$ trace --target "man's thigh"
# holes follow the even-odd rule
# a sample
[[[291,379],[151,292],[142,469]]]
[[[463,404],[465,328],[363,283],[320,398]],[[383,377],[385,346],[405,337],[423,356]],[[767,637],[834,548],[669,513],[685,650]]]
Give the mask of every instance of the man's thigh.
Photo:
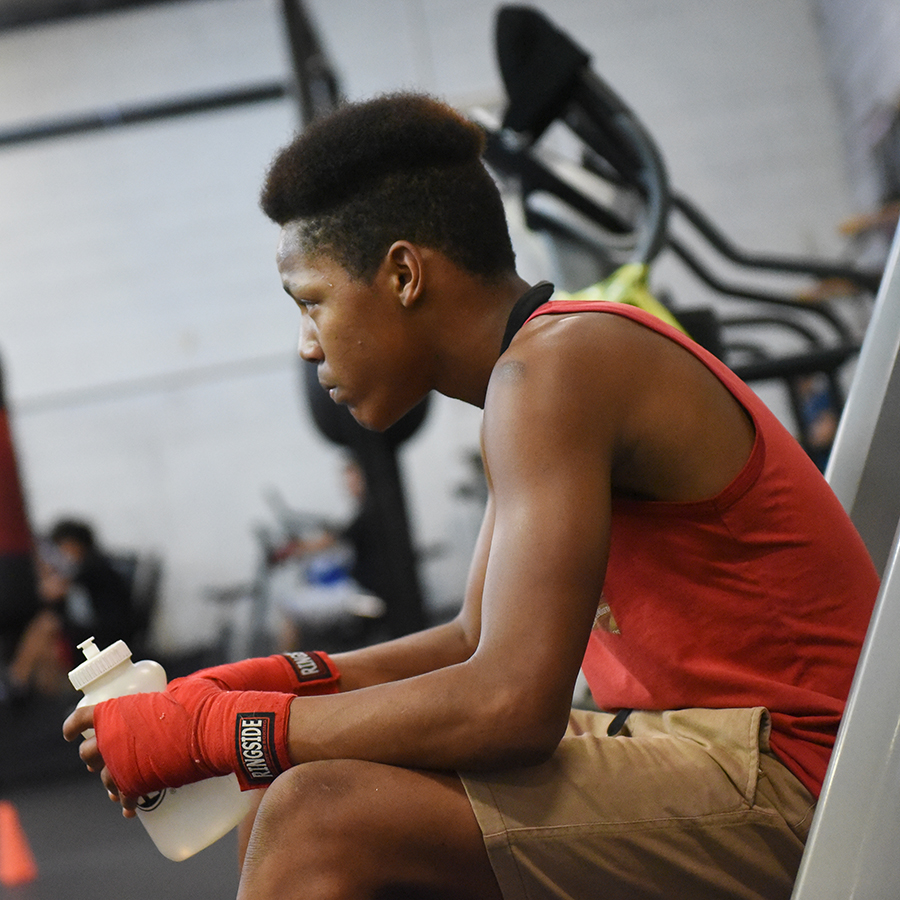
[[[444,900],[499,900],[499,891],[468,799],[456,775],[417,771],[358,760],[327,760],[299,765],[285,772],[264,792],[245,854],[238,900],[307,900],[311,898],[440,898]]]
[[[575,710],[566,735],[552,759],[545,764],[487,777],[463,775],[463,782],[480,825],[491,862],[506,900],[603,896],[607,900],[643,898],[767,898],[789,898],[814,805],[814,798],[767,750],[768,717],[764,710],[687,710],[664,713],[633,712],[619,736],[606,736],[612,716]]]

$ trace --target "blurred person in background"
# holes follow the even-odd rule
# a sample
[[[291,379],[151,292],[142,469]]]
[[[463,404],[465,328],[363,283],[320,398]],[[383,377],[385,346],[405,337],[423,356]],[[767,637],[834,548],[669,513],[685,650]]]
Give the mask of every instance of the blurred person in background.
[[[120,639],[128,640],[133,630],[133,617],[129,582],[98,544],[93,527],[81,520],[65,517],[57,522],[38,547],[37,570],[40,607],[23,632],[6,671],[2,689],[8,702],[22,702],[33,696],[59,696],[71,690],[66,674],[75,664],[77,645],[92,635],[101,647]]]
[[[389,563],[385,561],[384,539],[377,512],[369,501],[364,472],[356,459],[348,454],[343,463],[343,482],[353,507],[349,520],[343,524],[321,524],[310,534],[296,534],[271,552],[269,558],[273,581],[272,590],[282,618],[278,643],[280,649],[289,650],[302,644],[305,632],[311,628],[314,633],[330,627],[348,636],[351,641],[365,639],[384,617],[386,606],[385,600],[391,596],[391,576]]]

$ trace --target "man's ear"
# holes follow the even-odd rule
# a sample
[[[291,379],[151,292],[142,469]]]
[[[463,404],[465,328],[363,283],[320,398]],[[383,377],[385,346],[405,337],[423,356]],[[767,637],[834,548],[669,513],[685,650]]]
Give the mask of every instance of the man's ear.
[[[425,270],[425,260],[422,248],[408,241],[402,240],[393,243],[385,256],[392,287],[403,306],[410,307],[419,300],[424,290]]]

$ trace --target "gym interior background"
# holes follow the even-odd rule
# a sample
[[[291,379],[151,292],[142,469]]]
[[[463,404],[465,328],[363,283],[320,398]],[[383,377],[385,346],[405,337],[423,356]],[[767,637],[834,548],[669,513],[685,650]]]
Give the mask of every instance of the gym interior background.
[[[315,429],[300,386],[295,355],[298,314],[281,290],[274,264],[275,230],[255,203],[265,165],[298,126],[296,102],[284,99],[74,135],[0,145],[0,345],[12,425],[32,524],[38,531],[66,511],[87,516],[111,546],[154,549],[164,561],[164,579],[153,642],[165,652],[185,651],[213,640],[219,625],[209,589],[247,582],[260,563],[254,527],[271,517],[266,494],[274,488],[290,507],[340,519],[348,510],[338,449]],[[635,109],[662,149],[673,183],[703,208],[733,240],[746,248],[855,260],[874,249],[839,230],[856,217],[876,218],[886,192],[876,150],[900,97],[900,11],[892,0],[756,0],[735,4],[709,0],[536,0],[536,5],[592,54],[594,67]],[[220,90],[287,81],[291,67],[280,7],[274,0],[189,0],[103,9],[97,4],[53,6],[52,0],[0,0],[0,132],[19,133],[30,125],[100,111],[114,124],[117,109]],[[496,3],[485,0],[307,0],[305,5],[346,97],[354,99],[393,89],[422,89],[465,109],[502,110],[504,97],[492,43]],[[479,411],[436,397],[422,428],[400,450],[415,544],[439,549],[424,556],[422,571],[427,603],[451,604],[460,594],[479,512],[459,489],[472,481],[471,454],[478,446]],[[531,280],[548,276],[547,247],[522,228],[510,204],[522,274]],[[654,281],[681,299],[716,302],[716,297],[665,258],[655,269]],[[775,386],[759,386],[777,411],[784,402]],[[52,17],[34,22],[41,5]]]
[[[162,654],[186,654],[217,639],[219,608],[209,600],[211,588],[246,583],[260,567],[255,525],[272,520],[266,494],[274,488],[292,508],[339,519],[348,513],[339,449],[319,434],[303,397],[295,354],[298,314],[281,291],[274,265],[275,229],[256,208],[257,193],[266,164],[298,126],[297,105],[290,97],[116,128],[120,110],[215,92],[288,82],[291,63],[278,0],[183,0],[152,4],[113,0],[0,0],[0,355],[18,459],[32,523],[38,531],[67,511],[89,517],[107,545],[157,551],[165,575],[152,640]],[[673,182],[743,248],[877,262],[896,216],[884,203],[897,195],[889,164],[900,88],[900,10],[894,0],[532,0],[593,55],[593,66],[634,108],[661,147]],[[11,718],[2,723],[0,792],[15,803],[38,863],[37,881],[0,892],[25,899],[233,896],[237,882],[233,835],[183,864],[166,863],[137,824],[123,822],[59,736],[55,717],[26,740]],[[347,98],[401,88],[427,90],[468,111],[502,109],[503,94],[492,41],[496,4],[487,0],[306,0],[305,5]],[[421,567],[427,602],[439,608],[458,599],[479,513],[470,459],[478,444],[479,411],[436,397],[421,428],[399,451],[415,543],[426,552]],[[555,264],[546,245],[525,231],[512,196],[510,210],[523,277],[542,279]],[[719,298],[665,257],[654,269],[654,281],[684,303],[716,303]],[[98,113],[107,118],[110,128],[38,140],[8,140],[36,125]],[[760,384],[759,391],[786,418],[785,400],[777,385]]]

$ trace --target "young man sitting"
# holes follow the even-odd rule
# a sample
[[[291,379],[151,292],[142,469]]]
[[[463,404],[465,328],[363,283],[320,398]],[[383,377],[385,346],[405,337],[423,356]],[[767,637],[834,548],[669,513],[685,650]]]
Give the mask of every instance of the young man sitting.
[[[670,327],[631,306],[554,301],[550,284],[527,285],[517,274],[499,193],[482,163],[479,129],[435,99],[395,95],[346,106],[311,126],[275,158],[262,193],[263,210],[282,227],[276,258],[285,289],[301,311],[300,356],[316,364],[322,385],[367,428],[386,429],[432,390],[484,408],[482,448],[490,493],[461,612],[455,620],[413,635],[340,655],[311,654],[251,660],[197,673],[160,694],[123,698],[74,712],[64,727],[69,740],[95,726],[80,754],[130,815],[140,793],[234,770],[245,785],[266,784],[244,860],[239,898],[788,898],[879,584],[863,543],[814,465],[757,397],[720,363]],[[248,713],[272,723],[261,779],[235,739],[236,726]],[[582,665],[601,714],[570,709],[573,687]]]

